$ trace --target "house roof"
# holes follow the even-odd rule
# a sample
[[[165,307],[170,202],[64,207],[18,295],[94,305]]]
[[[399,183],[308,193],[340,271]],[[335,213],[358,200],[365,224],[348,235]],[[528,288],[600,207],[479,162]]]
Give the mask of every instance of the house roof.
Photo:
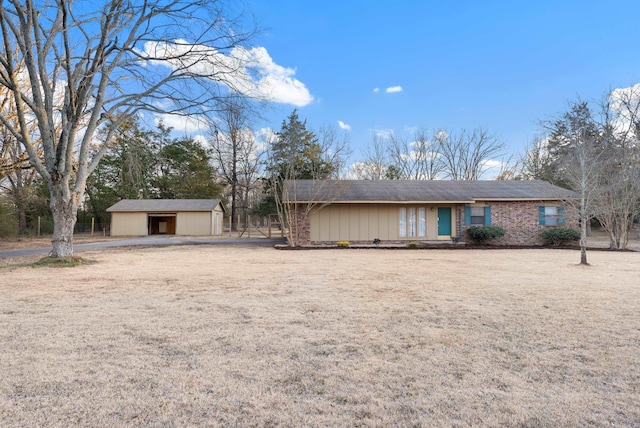
[[[472,203],[479,200],[558,200],[570,198],[574,195],[571,191],[543,181],[531,180],[514,181],[500,180],[489,181],[435,180],[298,180],[287,182],[289,199],[298,202],[364,203],[371,202],[399,203],[426,202],[438,202]]]
[[[219,199],[125,199],[118,202],[107,209],[108,212],[159,212],[196,211],[213,211],[219,204],[224,211],[224,207]]]

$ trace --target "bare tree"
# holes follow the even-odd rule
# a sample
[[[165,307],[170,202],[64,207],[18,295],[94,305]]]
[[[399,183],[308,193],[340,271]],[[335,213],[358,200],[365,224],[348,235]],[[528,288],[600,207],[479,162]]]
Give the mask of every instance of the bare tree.
[[[547,147],[547,142],[546,138],[536,137],[529,143],[525,149],[525,152],[521,160],[522,168],[522,174],[523,178],[528,179],[551,181],[549,176],[552,160],[551,156]]]
[[[434,180],[442,173],[444,166],[441,155],[438,150],[439,144],[435,141],[436,136],[429,138],[425,129],[420,129],[413,134],[412,138],[394,133],[390,137],[389,151],[390,163],[399,169],[403,179],[416,180]]]
[[[289,246],[295,247],[308,244],[304,239],[312,213],[317,210],[327,205],[341,195],[345,186],[344,181],[339,180],[343,174],[346,161],[350,153],[348,133],[341,134],[332,126],[323,126],[317,132],[317,144],[321,154],[322,162],[330,167],[330,174],[325,174],[322,169],[317,169],[309,179],[299,179],[296,175],[297,164],[288,162],[284,170],[285,174],[278,183],[280,191],[276,193],[276,203],[281,224],[286,224],[286,235]]]
[[[521,160],[515,156],[511,155],[499,161],[499,170],[495,180],[515,180],[522,179],[522,167]]]
[[[627,89],[610,91],[600,103],[602,121],[600,125],[602,137],[602,156],[598,163],[603,170],[599,184],[598,212],[597,217],[604,229],[609,233],[610,241],[610,248],[621,249],[626,248],[631,232],[634,220],[640,218],[640,86],[635,86]]]
[[[24,234],[27,229],[27,208],[29,193],[36,174],[34,168],[29,162],[28,154],[24,150],[19,141],[10,131],[7,127],[0,125],[0,185],[10,196],[14,206],[17,216],[18,234]],[[17,116],[6,88],[0,86],[0,113],[5,121],[12,123],[16,126]],[[35,132],[35,121],[30,121],[26,124],[31,133]],[[36,142],[38,156],[43,155],[39,146]]]
[[[351,164],[351,173],[356,179],[369,180],[380,180],[384,178],[384,175],[389,165],[389,159],[386,141],[376,133],[374,133],[370,144],[365,147],[363,154],[364,157],[362,161]]]
[[[443,175],[452,180],[479,180],[488,167],[488,161],[501,155],[505,145],[500,142],[485,129],[478,128],[471,131],[464,129],[456,133],[443,130],[436,132],[435,136],[438,146],[437,150],[441,157],[444,164]]]
[[[576,148],[576,143],[588,139],[593,140],[598,161],[592,161],[600,170],[593,192],[597,195],[593,201],[596,218],[610,236],[610,249],[624,249],[627,245],[634,220],[640,216],[640,146],[639,142],[640,116],[640,85],[633,87],[609,91],[598,104],[600,109],[594,111],[590,103],[582,100],[572,103],[567,111],[553,120],[545,123],[545,127],[551,132],[545,150],[549,157],[549,176],[555,183],[579,191],[579,184],[575,179],[576,167],[573,159]]]
[[[306,122],[299,119],[295,110],[282,125],[281,131],[274,136],[270,143],[266,156],[267,170],[269,174],[268,185],[280,223],[284,225],[288,244],[293,247],[304,245],[303,233],[312,212],[337,196],[342,188],[341,180],[337,180],[344,172],[344,167],[349,154],[349,143],[348,134],[340,134],[333,127],[321,127],[317,133],[309,131],[306,127]],[[298,184],[304,187],[304,199],[298,199]]]
[[[86,3],[63,0],[52,2],[33,0],[5,0],[0,5],[0,28],[2,35],[0,54],[0,85],[8,89],[17,115],[17,125],[0,116],[0,121],[23,146],[31,162],[48,186],[54,223],[52,243],[54,258],[73,255],[72,237],[78,208],[84,196],[87,179],[106,151],[120,122],[118,118],[133,115],[140,111],[197,113],[226,91],[239,89],[243,82],[238,79],[238,71],[243,69],[245,54],[239,47],[254,33],[243,29],[242,17],[235,13],[236,3],[211,0],[153,0],[142,2],[128,2],[120,0],[103,0]],[[38,123],[36,137],[27,127],[31,117]],[[99,144],[93,136],[104,127],[104,140]],[[36,140],[41,142],[44,155],[39,158]]]
[[[572,140],[566,161],[566,178],[578,196],[567,201],[571,205],[578,211],[580,223],[580,243],[581,253],[580,264],[588,265],[586,252],[587,244],[588,226],[590,222],[598,213],[597,203],[601,189],[599,184],[603,169],[601,165],[601,159],[602,153],[598,148],[594,137],[585,132],[580,132],[571,136]]]
[[[346,170],[346,162],[351,154],[350,141],[349,133],[345,131],[343,132],[338,131],[336,127],[329,125],[323,125],[315,133],[318,138],[317,142],[321,151],[323,162],[333,166],[330,178],[344,178],[348,173]]]
[[[238,202],[241,201],[244,220],[246,224],[249,194],[253,189],[258,177],[257,173],[260,163],[260,153],[255,136],[249,127],[252,112],[243,99],[233,98],[227,102],[219,115],[218,121],[214,121],[214,130],[208,144],[213,148],[213,161],[221,177],[230,190],[229,194],[231,202],[231,231],[237,231]]]

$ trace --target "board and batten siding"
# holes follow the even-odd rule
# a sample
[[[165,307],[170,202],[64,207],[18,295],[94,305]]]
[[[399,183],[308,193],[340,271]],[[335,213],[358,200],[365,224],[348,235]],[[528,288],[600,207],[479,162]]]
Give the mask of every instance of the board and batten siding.
[[[147,212],[114,212],[112,215],[111,236],[144,236],[148,234]]]
[[[390,241],[401,240],[405,241],[416,240],[437,240],[437,210],[425,205],[365,204],[332,204],[313,212],[310,217],[310,242],[363,241],[372,241],[377,238],[383,241]],[[424,207],[426,211],[426,237],[399,237],[399,208],[412,208]],[[452,210],[452,220],[455,220],[455,210]]]
[[[176,235],[180,235],[205,236],[213,234],[213,212],[177,212]]]

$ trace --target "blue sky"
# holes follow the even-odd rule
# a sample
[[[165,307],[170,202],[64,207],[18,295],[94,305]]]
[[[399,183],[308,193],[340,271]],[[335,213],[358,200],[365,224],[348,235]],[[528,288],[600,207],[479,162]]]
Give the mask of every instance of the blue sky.
[[[285,69],[292,94],[266,113],[266,120],[255,125],[279,129],[282,120],[296,107],[312,128],[341,122],[349,126],[354,160],[359,160],[362,148],[370,142],[373,133],[382,130],[403,131],[414,127],[452,129],[485,127],[506,144],[511,153],[521,153],[528,142],[541,132],[538,121],[562,111],[570,100],[599,98],[608,89],[631,86],[640,81],[640,2],[636,1],[398,1],[394,2],[249,0],[249,4],[263,30],[253,45],[264,48],[273,62]],[[386,92],[391,87],[401,87],[402,91]]]

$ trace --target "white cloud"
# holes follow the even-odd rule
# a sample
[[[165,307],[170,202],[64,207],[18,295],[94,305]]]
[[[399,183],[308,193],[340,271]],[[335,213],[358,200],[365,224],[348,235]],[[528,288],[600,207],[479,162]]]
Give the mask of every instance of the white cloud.
[[[272,142],[274,142],[277,138],[277,132],[267,126],[266,128],[262,128],[255,132],[255,138],[258,146],[258,150],[263,151],[268,150]]]
[[[276,64],[264,47],[257,47],[250,49],[239,47],[233,48],[227,55],[212,48],[202,45],[194,45],[182,40],[177,40],[172,43],[166,42],[147,42],[143,53],[153,64],[169,66],[178,72],[188,72],[202,77],[215,76],[216,81],[227,86],[232,90],[248,96],[301,107],[310,104],[314,99],[304,84],[294,77],[296,70]]]
[[[403,91],[403,89],[402,87],[398,85],[399,86],[394,86],[386,88],[386,93],[398,93]]]
[[[503,161],[495,160],[491,159],[487,159],[482,162],[482,171],[480,179],[485,180],[493,180],[497,178],[500,174],[505,164]]]
[[[275,63],[270,56],[264,47],[257,47],[249,50],[242,48],[235,49],[247,60],[247,68],[252,69],[258,73],[259,78],[253,82],[257,93],[266,98],[272,101],[288,104],[292,104],[301,107],[309,104],[313,101],[313,97],[303,83],[293,77],[295,74],[295,70],[290,68],[286,68]]]
[[[350,130],[351,128],[351,126],[347,124],[340,120],[337,121],[340,128],[344,130]]]
[[[193,140],[200,144],[204,147],[208,146],[209,142],[209,141],[206,136],[198,134],[198,135],[193,136]]]
[[[373,89],[373,92],[376,93],[380,91],[381,90],[377,87]]]
[[[186,116],[174,114],[164,114],[156,116],[154,121],[157,126],[161,122],[167,127],[171,128],[176,131],[180,131],[186,133],[192,133],[209,129],[208,124],[205,119],[194,115]]]
[[[383,139],[390,139],[394,132],[392,129],[376,129],[373,131],[376,137]]]
[[[624,133],[633,128],[633,124],[637,121],[640,113],[640,82],[630,87],[614,89],[610,94],[609,101],[611,106],[611,110],[617,115],[613,120],[613,125],[615,132]]]

